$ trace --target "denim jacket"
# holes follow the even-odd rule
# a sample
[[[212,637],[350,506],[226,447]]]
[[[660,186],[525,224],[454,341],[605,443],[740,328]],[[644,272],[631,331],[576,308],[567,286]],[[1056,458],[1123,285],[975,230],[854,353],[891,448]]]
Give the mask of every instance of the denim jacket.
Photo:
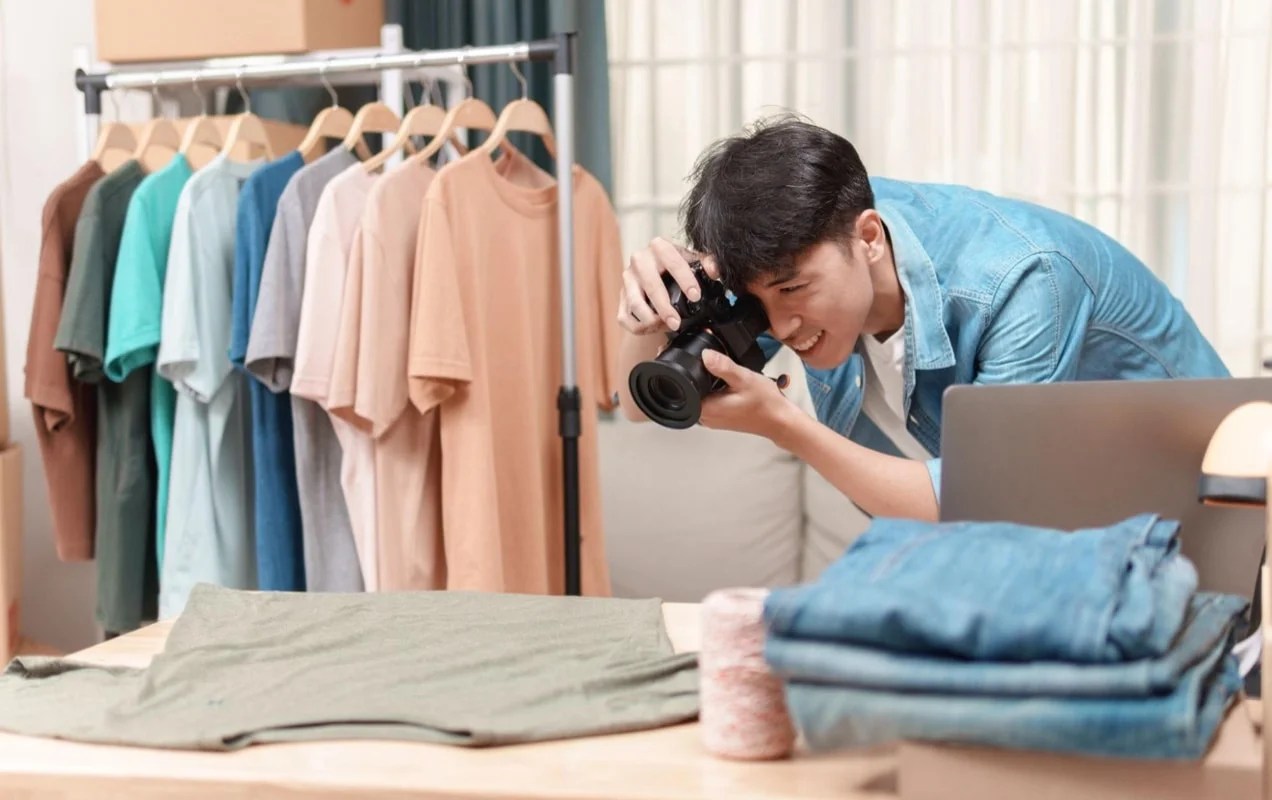
[[[1169,288],[1128,250],[1087,223],[1047,208],[965,187],[872,178],[877,208],[888,231],[905,300],[904,412],[909,432],[935,457],[926,463],[939,500],[942,403],[945,388],[957,384],[1039,383],[1076,380],[1228,377],[1230,372]],[[861,343],[849,360],[831,369],[804,368],[818,420],[857,443],[895,456],[901,453],[868,417],[861,413],[865,374]],[[760,343],[769,358],[775,355],[780,345],[766,333]]]

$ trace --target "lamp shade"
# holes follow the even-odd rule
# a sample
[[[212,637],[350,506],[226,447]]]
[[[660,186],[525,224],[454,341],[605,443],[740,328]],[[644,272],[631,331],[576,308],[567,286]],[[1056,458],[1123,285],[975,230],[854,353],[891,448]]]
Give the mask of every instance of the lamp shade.
[[[1216,429],[1210,441],[1203,460],[1199,488],[1200,498],[1204,503],[1222,505],[1262,506],[1267,503],[1267,489],[1269,472],[1272,468],[1272,402],[1255,402],[1242,405],[1228,414]]]

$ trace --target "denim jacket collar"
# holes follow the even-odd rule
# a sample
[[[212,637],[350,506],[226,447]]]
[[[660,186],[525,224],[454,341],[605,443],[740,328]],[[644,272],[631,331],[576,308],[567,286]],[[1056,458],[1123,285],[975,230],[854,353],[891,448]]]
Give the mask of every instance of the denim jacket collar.
[[[952,367],[955,363],[955,354],[944,324],[945,314],[944,296],[932,261],[897,205],[889,201],[880,201],[877,209],[884,221],[890,238],[899,279],[906,298],[905,321],[907,328],[907,371],[912,374],[914,369],[934,370]]]

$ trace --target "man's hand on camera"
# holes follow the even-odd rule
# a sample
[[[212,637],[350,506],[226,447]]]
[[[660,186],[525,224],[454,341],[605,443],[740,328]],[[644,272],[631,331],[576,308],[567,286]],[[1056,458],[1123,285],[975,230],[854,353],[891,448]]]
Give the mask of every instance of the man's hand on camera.
[[[708,350],[703,353],[703,363],[709,372],[725,381],[727,388],[703,399],[700,422],[704,427],[742,432],[773,439],[787,423],[788,415],[799,410],[782,392],[788,381],[786,374],[775,380],[741,366],[726,355],[714,350]]]
[[[690,260],[699,259],[707,274],[714,278],[718,276],[714,263],[709,256],[701,256],[678,246],[660,237],[655,237],[649,246],[633,254],[623,273],[623,287],[620,293],[616,317],[622,327],[633,334],[642,335],[678,329],[680,321],[673,308],[663,281],[663,274],[671,274],[692,301],[700,299],[697,282],[689,265]]]

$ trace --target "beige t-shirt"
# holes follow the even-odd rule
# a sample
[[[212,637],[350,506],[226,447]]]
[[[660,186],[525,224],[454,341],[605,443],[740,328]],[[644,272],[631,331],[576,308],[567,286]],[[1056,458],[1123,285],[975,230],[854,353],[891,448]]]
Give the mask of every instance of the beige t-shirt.
[[[442,589],[446,587],[445,561],[441,549],[440,461],[436,414],[421,414],[409,405],[407,391],[407,346],[418,224],[426,193],[435,173],[429,165],[408,162],[380,177],[370,190],[350,254],[327,409],[368,433],[372,443],[370,468],[375,474],[374,524],[378,539],[378,583],[380,591]]]
[[[292,394],[312,400],[325,408],[328,404],[337,348],[338,321],[341,315],[348,261],[367,196],[376,179],[358,163],[350,166],[330,181],[322,192],[308,236],[306,256],[307,265],[297,338]],[[369,434],[342,417],[333,416],[332,422],[342,449],[341,480],[366,591],[378,589],[377,546],[375,522],[375,478],[372,443]]]
[[[419,411],[438,410],[441,447],[444,546],[449,588],[539,593],[564,591],[562,461],[556,402],[561,379],[560,305],[555,184],[534,188],[509,180],[485,154],[472,154],[444,167],[429,187],[416,266],[409,350],[409,394]],[[586,595],[609,594],[610,584],[604,549],[598,473],[596,406],[610,408],[617,384],[618,327],[611,318],[612,299],[619,294],[622,259],[617,219],[601,185],[580,167],[575,170],[575,278],[577,373],[583,408],[579,454],[582,589]]]

